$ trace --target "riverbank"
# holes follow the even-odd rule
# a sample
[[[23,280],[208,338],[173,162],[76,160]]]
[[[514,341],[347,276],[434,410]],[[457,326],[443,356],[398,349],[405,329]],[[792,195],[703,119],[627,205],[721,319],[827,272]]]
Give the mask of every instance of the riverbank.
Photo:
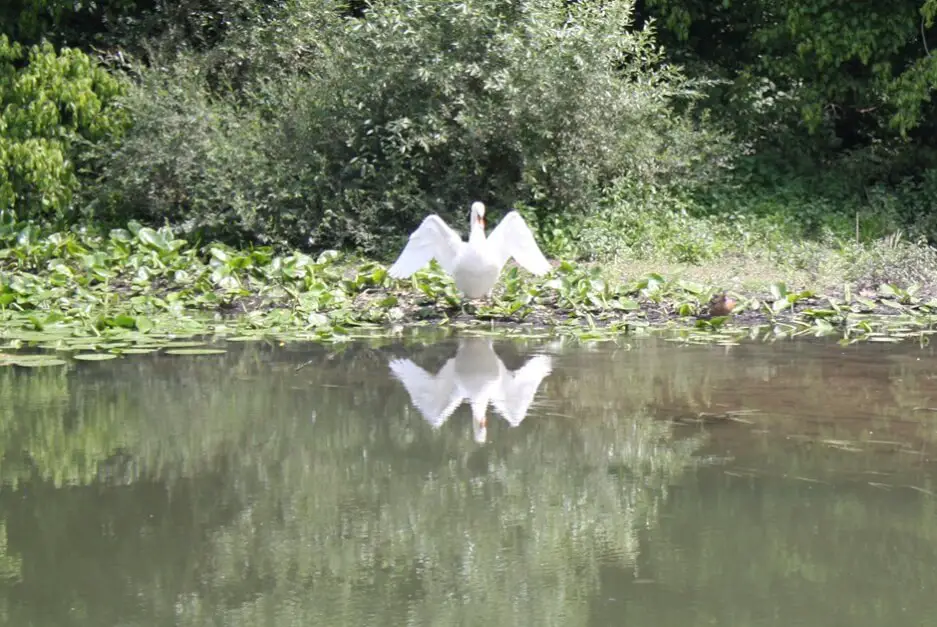
[[[868,276],[855,276],[856,265],[832,250],[825,251],[824,274],[770,261],[766,256],[735,257],[706,265],[659,264],[624,260],[609,264],[578,264],[556,261],[552,274],[537,280],[509,263],[490,301],[464,302],[447,275],[431,267],[402,282],[387,277],[385,265],[332,252],[312,256],[299,252],[276,254],[270,248],[235,249],[221,244],[197,245],[174,237],[169,229],[156,230],[136,225],[102,235],[80,232],[56,233],[40,238],[36,232],[22,232],[0,251],[0,345],[6,352],[35,344],[48,348],[79,350],[120,350],[147,345],[149,339],[217,335],[241,339],[267,337],[341,342],[363,334],[392,333],[412,325],[441,325],[571,333],[586,340],[639,330],[680,330],[688,341],[733,341],[738,337],[765,333],[773,338],[803,335],[840,335],[846,340],[899,341],[906,337],[924,338],[937,320],[937,294],[934,282],[922,287],[881,281],[875,271],[917,267],[923,272],[932,249],[890,247],[893,261],[879,259],[882,251],[867,251]],[[836,264],[854,273],[835,272]],[[724,293],[729,307],[717,301]]]

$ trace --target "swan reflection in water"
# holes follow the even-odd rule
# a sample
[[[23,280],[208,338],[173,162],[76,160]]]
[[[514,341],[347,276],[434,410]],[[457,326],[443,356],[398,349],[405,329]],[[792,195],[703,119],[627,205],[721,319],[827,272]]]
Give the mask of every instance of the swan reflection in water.
[[[433,428],[439,428],[466,399],[470,403],[473,420],[475,442],[482,443],[487,439],[487,410],[489,401],[498,413],[514,428],[522,422],[542,381],[552,370],[551,356],[535,355],[516,371],[509,371],[495,352],[489,338],[462,338],[455,356],[448,360],[435,376],[418,366],[408,359],[393,359],[389,365],[394,376],[403,383],[414,405]]]

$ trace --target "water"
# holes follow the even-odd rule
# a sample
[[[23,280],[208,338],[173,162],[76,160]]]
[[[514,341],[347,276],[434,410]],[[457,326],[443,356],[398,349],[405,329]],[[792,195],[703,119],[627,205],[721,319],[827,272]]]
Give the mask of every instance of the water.
[[[459,359],[455,340],[431,344],[349,345],[339,352],[312,345],[231,344],[227,355],[195,358],[145,355],[107,362],[78,364],[70,370],[0,370],[0,623],[14,625],[480,625],[831,626],[930,625],[937,614],[937,394],[933,349],[914,344],[838,346],[832,343],[794,342],[735,346],[682,346],[652,338],[586,347],[540,340],[465,345]],[[484,428],[457,398],[504,374],[496,399],[516,427],[489,406]],[[452,408],[451,416],[435,429],[425,420],[407,388],[431,416]]]

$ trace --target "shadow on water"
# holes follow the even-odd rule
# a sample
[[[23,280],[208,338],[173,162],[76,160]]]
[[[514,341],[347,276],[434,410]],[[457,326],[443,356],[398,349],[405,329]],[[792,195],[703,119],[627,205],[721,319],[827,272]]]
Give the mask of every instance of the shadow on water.
[[[549,339],[515,341],[462,338],[430,343],[394,341],[330,348],[317,345],[230,344],[226,355],[186,358],[155,354],[53,370],[0,369],[0,621],[20,625],[287,625],[298,624],[711,625],[837,625],[925,624],[935,609],[937,543],[935,465],[937,391],[931,348],[798,342],[727,347],[683,345],[652,339],[577,346]]]

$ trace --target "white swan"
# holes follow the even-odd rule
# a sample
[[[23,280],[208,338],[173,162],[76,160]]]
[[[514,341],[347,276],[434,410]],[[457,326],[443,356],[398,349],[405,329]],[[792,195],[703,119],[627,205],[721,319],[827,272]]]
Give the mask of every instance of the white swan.
[[[469,400],[473,421],[473,429],[476,442],[483,443],[487,438],[487,408],[490,402],[499,414],[513,427],[518,426],[524,419],[542,380],[552,372],[552,358],[546,355],[535,355],[516,371],[508,371],[493,349],[491,340],[486,338],[466,338],[461,340],[455,357],[448,360],[435,376],[421,368],[408,359],[395,359],[388,364],[393,374],[405,387],[413,404],[432,427],[438,429],[465,400]]]
[[[485,205],[480,202],[474,202],[471,207],[471,229],[468,242],[463,242],[460,236],[437,215],[429,215],[411,235],[405,248],[388,272],[393,278],[406,278],[435,258],[443,269],[454,278],[457,288],[471,300],[489,296],[507,260],[512,257],[524,268],[536,275],[546,274],[552,268],[540,250],[529,227],[517,211],[512,211],[505,216],[487,239],[485,235]]]

